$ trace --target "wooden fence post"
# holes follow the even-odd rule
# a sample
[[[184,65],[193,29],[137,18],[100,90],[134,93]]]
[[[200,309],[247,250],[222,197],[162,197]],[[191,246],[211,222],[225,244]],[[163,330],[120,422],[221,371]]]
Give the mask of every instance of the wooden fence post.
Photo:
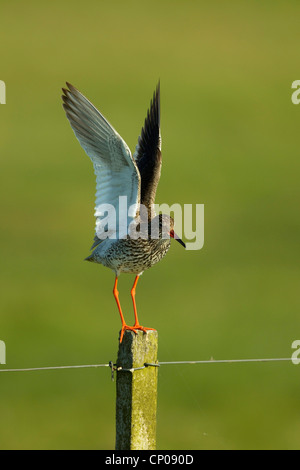
[[[157,398],[157,383],[158,367],[149,366],[140,370],[131,372],[125,371],[117,371],[116,390],[116,450],[155,450],[156,446],[156,420]],[[146,363],[157,363],[158,336],[157,331],[149,330],[146,334],[139,330],[136,335],[133,331],[126,330],[122,342],[119,346],[117,362],[117,369],[120,367],[127,369],[142,367]]]

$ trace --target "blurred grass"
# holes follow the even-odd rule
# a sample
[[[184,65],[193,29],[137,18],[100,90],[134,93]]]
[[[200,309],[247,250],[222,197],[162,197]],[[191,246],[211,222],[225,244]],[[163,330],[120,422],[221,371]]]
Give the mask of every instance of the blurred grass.
[[[0,107],[1,307],[0,338],[6,342],[9,368],[98,363],[116,359],[119,319],[112,295],[113,275],[109,270],[81,261],[87,256],[94,230],[93,210],[95,186],[91,164],[76,140],[61,109],[60,90],[66,80],[78,87],[106,115],[133,151],[155,86],[161,78],[162,108],[163,168],[157,202],[205,203],[205,245],[202,250],[185,252],[176,243],[164,261],[143,275],[136,295],[142,323],[158,328],[160,338],[159,357],[162,361],[220,358],[290,357],[292,340],[299,339],[299,118],[300,108],[291,104],[291,81],[298,79],[299,7],[298,2],[197,1],[131,2],[80,2],[54,1],[47,4],[31,0],[1,3],[0,35],[1,47],[1,77],[7,88],[7,104]],[[299,448],[300,413],[298,368],[290,364],[268,364],[161,367],[159,374],[158,448],[162,449],[292,449]],[[0,378],[0,445],[2,449],[114,448],[115,391],[107,369],[27,373],[18,375],[2,374]],[[122,276],[120,283],[121,301],[128,320],[133,317],[129,292],[132,276]]]

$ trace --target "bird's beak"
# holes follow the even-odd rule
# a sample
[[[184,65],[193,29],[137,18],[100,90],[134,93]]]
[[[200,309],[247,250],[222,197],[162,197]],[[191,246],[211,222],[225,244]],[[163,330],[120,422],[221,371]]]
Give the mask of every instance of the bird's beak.
[[[174,240],[178,241],[185,249],[186,247],[185,243],[181,240],[175,232],[176,231],[172,230],[170,232],[170,237],[176,239]]]

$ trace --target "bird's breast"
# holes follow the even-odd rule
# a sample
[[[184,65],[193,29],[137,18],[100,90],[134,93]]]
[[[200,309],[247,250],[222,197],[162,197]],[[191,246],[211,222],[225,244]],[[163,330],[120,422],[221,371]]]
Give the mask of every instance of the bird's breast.
[[[116,240],[111,243],[107,240],[103,241],[100,246],[95,249],[91,256],[93,258],[90,260],[101,264],[112,269],[116,272],[139,273],[151,267],[162,259],[166,254],[170,246],[170,240],[147,240],[139,239],[135,240],[128,238],[129,239]]]

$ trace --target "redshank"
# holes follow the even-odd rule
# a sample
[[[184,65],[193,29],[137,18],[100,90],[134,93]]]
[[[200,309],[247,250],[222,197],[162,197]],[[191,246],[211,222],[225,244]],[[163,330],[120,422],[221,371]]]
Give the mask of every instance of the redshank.
[[[80,144],[92,161],[96,177],[96,233],[92,247],[92,254],[85,259],[112,268],[115,274],[113,293],[117,304],[122,324],[120,335],[120,343],[126,330],[131,330],[136,333],[138,329],[144,332],[154,329],[144,327],[139,324],[135,299],[136,288],[140,275],[162,259],[170,248],[170,237],[175,239],[185,247],[183,242],[174,231],[174,219],[166,214],[156,215],[154,209],[155,196],[160,177],[162,160],[161,151],[160,116],[160,83],[156,88],[133,156],[125,142],[103,115],[71,84],[67,83],[67,89],[63,89],[63,106],[72,128]],[[118,280],[120,273],[131,273],[136,275],[131,292],[135,321],[134,326],[128,326],[125,321],[119,299],[119,293],[117,289]],[[109,231],[103,223],[103,216],[106,205],[113,206],[117,215],[122,209],[119,196],[126,197],[127,205],[125,218],[120,214],[115,226],[115,231]]]

